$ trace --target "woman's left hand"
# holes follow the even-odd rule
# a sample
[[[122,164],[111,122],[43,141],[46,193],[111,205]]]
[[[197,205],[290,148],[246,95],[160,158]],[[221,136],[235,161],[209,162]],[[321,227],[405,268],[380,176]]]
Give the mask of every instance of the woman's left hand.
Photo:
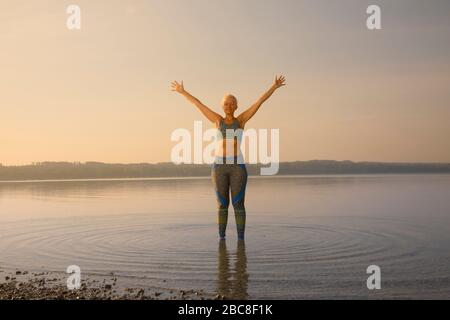
[[[280,75],[282,76],[278,77],[276,75],[275,80],[273,86],[276,89],[280,88],[280,87],[285,85],[285,80],[284,76]]]

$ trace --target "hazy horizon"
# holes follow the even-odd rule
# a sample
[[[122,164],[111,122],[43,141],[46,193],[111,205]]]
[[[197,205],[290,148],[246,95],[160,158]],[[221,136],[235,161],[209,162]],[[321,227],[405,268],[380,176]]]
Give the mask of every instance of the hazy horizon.
[[[183,79],[186,90],[216,111],[221,111],[219,104],[224,94],[229,92],[238,96],[238,114],[255,101],[268,89],[276,75],[284,74],[287,84],[275,93],[248,124],[247,128],[280,128],[280,162],[322,159],[380,162],[450,163],[450,89],[450,44],[448,37],[450,30],[450,1],[376,1],[381,8],[382,30],[370,31],[366,28],[366,9],[373,1],[346,0],[337,2],[284,0],[211,1],[201,0],[164,2],[155,0],[114,1],[60,0],[34,1],[0,0],[0,41],[0,105],[2,123],[0,127],[0,162],[4,165],[22,165],[48,161],[124,163],[147,163],[170,162],[170,152],[175,143],[170,141],[170,133],[177,128],[192,129],[194,120],[202,120],[204,128],[212,127],[188,101],[170,89],[170,81]],[[72,4],[80,5],[82,26],[78,32],[66,29],[66,7]]]
[[[154,162],[108,162],[91,160],[81,161],[60,161],[56,160],[49,161],[43,160],[45,161],[33,161],[29,163],[17,164],[7,164],[0,162],[0,166],[22,166],[37,165],[45,163],[70,163],[72,164],[77,163],[82,164],[95,163],[99,163],[111,165],[124,165],[145,164],[156,165],[161,164],[165,164],[169,163],[173,164],[170,160],[166,161]],[[314,161],[329,161],[346,162],[360,163],[364,162],[373,163],[391,163],[406,164],[410,163],[423,164],[449,164],[450,161],[442,161],[444,162],[436,161],[369,161],[371,160],[356,161],[349,159],[335,160],[337,159],[306,159],[304,160],[297,160],[283,161],[279,161],[279,163],[307,162]],[[196,165],[194,162],[187,165]],[[207,163],[202,164],[197,165],[207,165]]]

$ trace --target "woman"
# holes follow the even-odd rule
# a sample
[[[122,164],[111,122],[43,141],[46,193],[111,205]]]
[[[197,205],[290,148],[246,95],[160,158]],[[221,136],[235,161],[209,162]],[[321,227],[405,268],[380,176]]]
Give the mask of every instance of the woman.
[[[244,237],[246,214],[244,203],[246,185],[247,181],[247,173],[239,145],[245,124],[250,120],[260,107],[276,90],[285,84],[285,78],[276,76],[273,84],[267,92],[249,108],[236,117],[234,115],[238,105],[236,97],[230,94],[225,95],[222,101],[222,107],[225,114],[224,117],[213,111],[185,90],[181,80],[181,84],[176,81],[172,82],[172,90],[180,93],[196,106],[209,121],[213,122],[218,130],[218,141],[221,141],[216,149],[216,158],[212,170],[212,178],[216,193],[218,205],[218,222],[220,239],[225,239],[225,233],[228,219],[229,195],[231,191],[233,209],[234,208],[238,239],[243,241]]]

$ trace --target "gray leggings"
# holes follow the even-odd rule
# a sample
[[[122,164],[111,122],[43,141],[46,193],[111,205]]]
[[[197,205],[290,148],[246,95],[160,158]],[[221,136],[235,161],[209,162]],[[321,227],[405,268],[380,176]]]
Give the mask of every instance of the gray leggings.
[[[230,199],[230,189],[231,191],[232,203],[234,210],[238,239],[244,239],[246,215],[244,203],[245,197],[245,192],[247,181],[247,172],[245,164],[220,164],[214,163],[212,170],[212,179],[215,189],[218,206],[218,216],[219,236],[224,239],[228,217],[228,210]]]

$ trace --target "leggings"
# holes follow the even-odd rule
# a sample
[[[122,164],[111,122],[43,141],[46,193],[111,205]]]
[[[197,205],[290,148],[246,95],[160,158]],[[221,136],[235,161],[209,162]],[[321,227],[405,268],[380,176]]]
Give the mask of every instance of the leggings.
[[[245,164],[220,164],[214,163],[212,169],[212,178],[216,194],[218,206],[218,220],[219,234],[220,238],[225,238],[226,229],[228,217],[228,210],[230,198],[230,189],[231,191],[231,197],[235,215],[238,239],[244,239],[246,215],[244,203],[247,180],[247,172]]]

